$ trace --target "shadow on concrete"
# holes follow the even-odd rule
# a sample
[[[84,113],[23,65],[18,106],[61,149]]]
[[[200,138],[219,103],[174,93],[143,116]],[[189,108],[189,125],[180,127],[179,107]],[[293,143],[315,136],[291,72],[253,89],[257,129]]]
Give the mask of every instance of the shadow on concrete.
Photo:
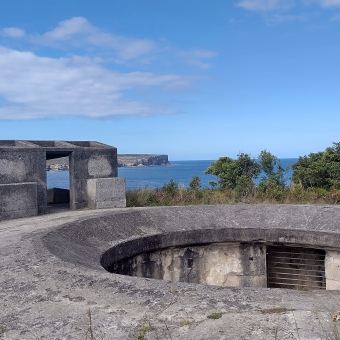
[[[64,203],[60,204],[49,204],[47,205],[46,214],[60,213],[62,212],[69,211],[70,209],[70,204],[68,203]]]

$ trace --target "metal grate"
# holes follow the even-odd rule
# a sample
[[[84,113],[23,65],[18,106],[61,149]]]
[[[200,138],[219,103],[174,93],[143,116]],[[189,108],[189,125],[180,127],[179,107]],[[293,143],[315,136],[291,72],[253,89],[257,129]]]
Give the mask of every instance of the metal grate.
[[[325,289],[325,251],[323,250],[294,247],[276,246],[269,246],[267,249],[267,287],[274,288],[281,288],[301,290]]]

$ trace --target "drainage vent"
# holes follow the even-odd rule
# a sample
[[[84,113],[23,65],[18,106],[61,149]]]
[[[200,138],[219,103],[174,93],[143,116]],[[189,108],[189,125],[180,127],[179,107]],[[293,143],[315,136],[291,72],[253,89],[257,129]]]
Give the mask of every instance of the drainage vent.
[[[326,289],[325,276],[325,251],[323,250],[293,247],[275,246],[269,246],[267,249],[267,287],[274,288],[282,288],[300,290]]]

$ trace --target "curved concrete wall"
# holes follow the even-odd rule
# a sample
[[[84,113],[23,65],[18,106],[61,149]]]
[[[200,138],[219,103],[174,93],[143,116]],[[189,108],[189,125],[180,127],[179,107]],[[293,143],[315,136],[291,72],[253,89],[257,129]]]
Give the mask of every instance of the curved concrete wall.
[[[233,243],[213,243],[208,245],[198,245],[182,247],[173,247],[149,253],[145,253],[129,258],[118,261],[109,266],[107,270],[112,273],[127,275],[132,276],[168,280],[174,282],[180,282],[195,283],[207,285],[246,287],[267,287],[266,266],[266,247],[260,243],[247,244]]]
[[[44,237],[44,243],[51,252],[64,260],[99,270],[108,269],[114,262],[143,253],[173,247],[210,243],[233,242],[264,242],[272,244],[300,245],[329,250],[326,262],[330,265],[326,269],[326,277],[329,281],[328,288],[333,289],[338,289],[340,275],[336,274],[339,269],[340,260],[337,251],[340,247],[340,235],[339,228],[340,207],[334,206],[252,205],[235,205],[233,206],[203,206],[133,209],[109,213],[96,218],[86,219],[67,224],[51,232]]]

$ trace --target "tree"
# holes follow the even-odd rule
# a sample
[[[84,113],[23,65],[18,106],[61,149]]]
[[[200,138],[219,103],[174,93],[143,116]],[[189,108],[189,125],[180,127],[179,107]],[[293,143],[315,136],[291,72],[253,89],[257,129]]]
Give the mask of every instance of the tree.
[[[258,184],[257,190],[258,194],[263,195],[263,194],[270,198],[273,198],[280,201],[284,200],[286,192],[285,181],[285,174],[289,168],[288,166],[285,170],[282,166],[280,160],[269,152],[263,149],[258,157],[258,159],[261,169],[263,175],[260,182]]]
[[[178,184],[172,179],[167,183],[165,183],[162,189],[168,194],[174,197],[176,193],[177,193],[179,188],[178,189]]]
[[[218,183],[221,188],[227,188],[236,189],[239,194],[243,195],[247,193],[254,188],[256,179],[259,175],[261,171],[261,168],[259,164],[247,154],[243,153],[238,154],[238,158],[234,160],[228,157],[221,157],[216,161],[211,163],[211,164],[204,173],[214,175],[218,177]]]
[[[259,163],[261,167],[261,171],[263,172],[263,175],[261,180],[265,181],[270,179],[278,184],[284,185],[285,180],[284,175],[287,169],[285,170],[282,166],[280,160],[269,152],[265,150],[263,150],[258,157]]]
[[[189,189],[195,191],[197,191],[201,189],[202,188],[201,181],[199,177],[200,176],[193,176],[193,177],[189,183]]]
[[[340,143],[333,143],[333,147],[329,147],[324,151],[315,153],[311,153],[307,156],[299,157],[298,161],[292,166],[293,170],[292,180],[294,184],[299,184],[305,189],[310,187],[321,188],[328,190],[333,189],[340,189]]]

